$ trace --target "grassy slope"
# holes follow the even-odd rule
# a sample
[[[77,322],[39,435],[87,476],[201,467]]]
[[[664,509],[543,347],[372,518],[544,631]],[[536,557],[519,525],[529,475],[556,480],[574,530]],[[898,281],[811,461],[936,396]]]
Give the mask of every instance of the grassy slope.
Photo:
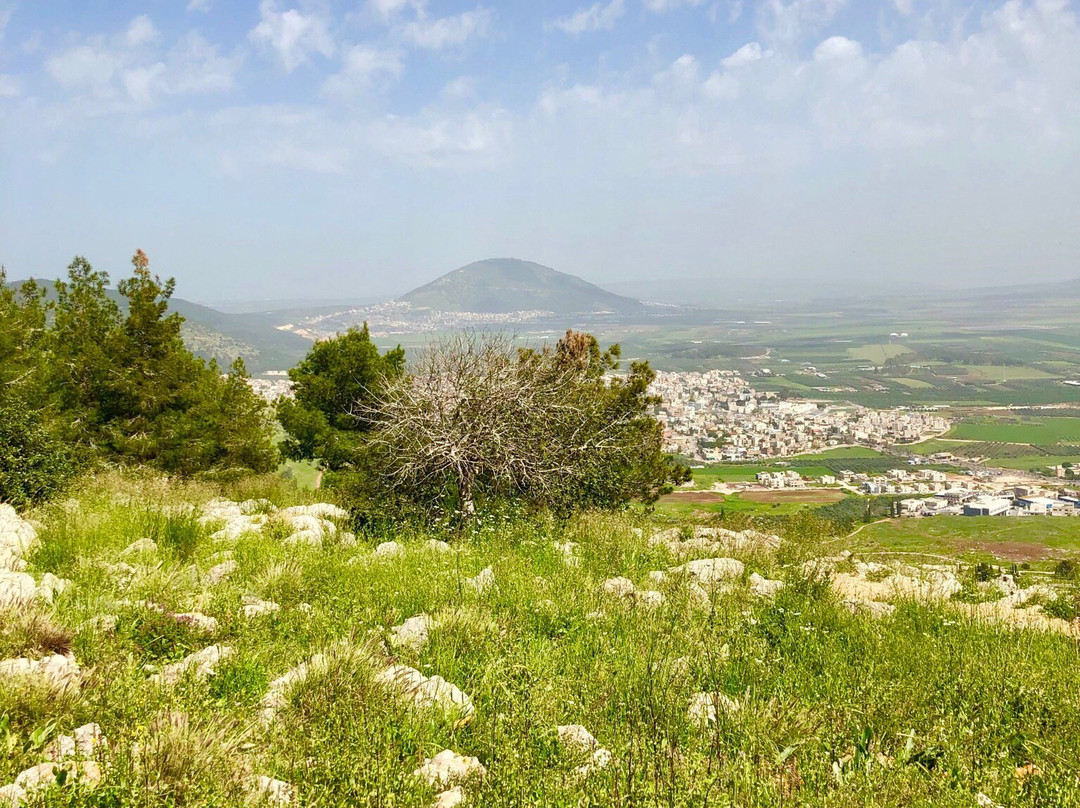
[[[633,533],[626,519],[594,517],[563,527],[490,525],[456,553],[436,556],[418,549],[424,535],[396,535],[409,549],[400,557],[378,560],[366,549],[286,547],[271,535],[250,535],[231,546],[238,572],[217,586],[204,586],[192,569],[206,570],[224,547],[202,532],[162,534],[159,506],[210,496],[203,488],[179,489],[112,479],[79,494],[80,508],[43,510],[43,544],[33,563],[74,580],[76,587],[57,602],[50,619],[76,631],[75,654],[91,670],[80,699],[41,701],[0,686],[0,714],[7,715],[16,745],[0,762],[0,783],[40,758],[21,743],[52,720],[61,731],[91,720],[100,722],[118,755],[101,792],[109,805],[149,805],[160,799],[163,785],[176,785],[186,805],[240,805],[227,783],[235,762],[297,784],[301,801],[311,805],[430,806],[433,791],[408,776],[420,760],[446,747],[480,758],[490,774],[471,794],[472,805],[956,806],[970,808],[979,790],[1010,806],[1079,805],[1080,679],[1076,643],[1056,636],[1005,631],[966,622],[941,609],[906,605],[887,621],[853,616],[838,605],[827,588],[806,583],[797,573],[807,535],[776,559],[747,556],[748,570],[786,578],[790,584],[775,603],[752,599],[742,587],[715,598],[713,611],[691,608],[678,588],[654,611],[624,607],[601,596],[599,583],[623,574],[644,587],[648,570],[668,568],[675,561]],[[401,661],[454,682],[474,698],[478,717],[463,728],[412,713],[373,687],[368,669],[345,661],[300,687],[270,727],[253,720],[267,682],[326,646],[385,636],[386,628],[420,612],[456,616],[435,630],[426,649],[401,654]],[[222,621],[218,638],[237,652],[209,681],[163,691],[147,683],[147,668],[211,641],[189,636],[163,653],[131,627],[148,614],[140,606],[118,607],[118,599],[155,601],[174,610],[198,607]],[[129,752],[165,710],[188,715],[190,744],[171,762],[178,772],[157,784],[131,767]],[[553,729],[563,723],[582,723],[615,755],[615,765],[583,783],[569,771],[576,762],[559,752]],[[121,586],[100,567],[130,542],[154,529],[163,541],[129,588]],[[688,724],[686,707],[692,692],[717,689],[744,704],[703,734]],[[248,622],[239,615],[242,594],[273,598],[284,608],[276,615]],[[105,610],[123,617],[117,637],[94,635],[85,622]],[[490,564],[498,586],[478,596],[462,582]],[[266,495],[283,505],[311,494],[250,486],[236,496]],[[551,544],[555,538],[580,542],[580,565],[568,567]],[[1013,770],[1031,761],[1044,773],[1021,788]],[[184,534],[188,540],[169,547],[164,537]],[[5,635],[4,655],[22,651]]]

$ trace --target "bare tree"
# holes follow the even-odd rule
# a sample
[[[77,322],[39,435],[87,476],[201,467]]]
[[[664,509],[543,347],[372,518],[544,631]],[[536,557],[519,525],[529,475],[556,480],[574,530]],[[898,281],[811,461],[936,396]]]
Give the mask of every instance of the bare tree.
[[[378,401],[362,406],[355,415],[376,421],[369,443],[378,453],[381,472],[397,491],[456,491],[463,512],[472,513],[477,494],[523,496],[531,502],[553,502],[586,485],[594,485],[597,473],[617,478],[621,469],[630,468],[649,441],[638,440],[641,434],[655,433],[655,450],[659,452],[659,424],[643,413],[642,402],[629,402],[604,378],[603,369],[615,366],[608,354],[600,354],[592,337],[569,333],[556,350],[520,350],[508,334],[467,332],[452,336],[423,350],[406,375],[389,381]]]

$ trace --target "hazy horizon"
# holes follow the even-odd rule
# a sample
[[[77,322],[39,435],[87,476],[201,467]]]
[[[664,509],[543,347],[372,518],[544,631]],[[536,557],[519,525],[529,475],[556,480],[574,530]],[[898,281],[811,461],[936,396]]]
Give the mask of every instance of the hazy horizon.
[[[955,3],[948,0],[732,0],[609,0],[522,5],[426,0],[281,0],[33,4],[0,0],[0,260],[12,277],[56,277],[76,253],[117,276],[137,247],[147,251],[155,271],[178,278],[178,296],[197,301],[390,298],[476,259],[507,255],[535,261],[610,288],[699,277],[749,291],[774,284],[783,292],[843,285],[897,289],[908,283],[947,286],[1065,280],[1080,276],[1080,31],[1078,3],[1055,0]]]

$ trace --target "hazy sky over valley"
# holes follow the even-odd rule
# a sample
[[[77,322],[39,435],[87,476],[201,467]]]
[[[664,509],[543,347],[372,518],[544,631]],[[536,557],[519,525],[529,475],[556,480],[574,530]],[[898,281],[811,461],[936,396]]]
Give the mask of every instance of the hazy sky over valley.
[[[595,3],[422,0],[143,0],[0,1],[0,259],[13,277],[57,275],[77,252],[116,275],[137,246],[149,252],[155,270],[178,277],[179,295],[195,299],[367,297],[400,292],[472,260],[500,255],[531,259],[600,283],[672,277],[870,279],[1004,283],[1080,277],[1080,3],[1060,0],[601,0]]]

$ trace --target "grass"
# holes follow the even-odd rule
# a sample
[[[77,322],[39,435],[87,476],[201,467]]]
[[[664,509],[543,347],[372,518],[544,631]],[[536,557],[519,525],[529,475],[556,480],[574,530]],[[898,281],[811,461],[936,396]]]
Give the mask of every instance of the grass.
[[[881,344],[869,344],[851,348],[847,348],[846,352],[849,359],[877,363],[883,363],[888,360],[908,353],[912,353],[912,349],[904,345],[892,343],[885,343]]]
[[[956,556],[967,555],[987,559],[1039,561],[1080,554],[1080,523],[1072,517],[1032,517],[1028,518],[936,516],[916,519],[895,519],[867,526],[858,535],[859,547],[901,552],[922,552]]]
[[[47,699],[0,682],[0,783],[40,760],[41,738],[95,720],[110,739],[113,759],[98,790],[54,798],[53,804],[96,806],[242,806],[247,773],[271,775],[294,784],[299,805],[430,806],[435,790],[410,775],[421,761],[445,748],[480,758],[488,776],[466,788],[470,806],[759,806],[971,808],[979,791],[1008,806],[1080,806],[1079,657],[1074,640],[1032,631],[1013,632],[960,618],[945,607],[904,603],[885,621],[849,613],[824,584],[802,577],[802,564],[812,553],[837,551],[806,521],[793,521],[779,554],[740,553],[747,569],[736,586],[714,593],[711,609],[695,607],[677,583],[651,584],[648,573],[680,562],[647,539],[657,525],[640,515],[588,515],[566,523],[478,521],[466,536],[434,536],[417,531],[359,537],[359,547],[287,545],[271,530],[224,542],[197,531],[187,557],[164,545],[125,582],[104,566],[141,534],[149,514],[226,494],[233,498],[265,497],[280,506],[312,501],[312,493],[273,481],[250,481],[229,491],[113,475],[76,492],[74,503],[40,510],[42,546],[32,558],[35,576],[48,570],[74,581],[71,589],[44,611],[60,631],[74,633],[75,656],[87,672],[78,698]],[[476,718],[461,725],[416,710],[374,685],[371,666],[346,649],[383,644],[389,627],[423,611],[437,619],[426,646],[396,653],[400,662],[446,678],[473,697]],[[197,608],[220,622],[214,638],[169,635],[156,645],[123,625],[111,636],[89,628],[91,617],[124,609],[148,619],[147,598],[175,611]],[[149,681],[149,666],[211,639],[235,650],[211,678],[164,689]],[[580,761],[559,748],[556,726],[581,723],[612,753],[614,764],[584,779],[573,772]],[[321,650],[328,661],[300,685],[269,725],[256,717],[269,682]],[[617,575],[667,594],[658,608],[634,607],[603,595],[600,582]],[[702,731],[687,715],[690,697],[700,691],[723,693],[742,705]],[[776,600],[753,598],[744,583],[750,572],[788,582]],[[281,611],[249,621],[239,611],[243,595],[281,599]],[[238,563],[235,574],[212,586],[201,576],[226,552]],[[464,582],[490,565],[496,585],[478,594]],[[406,549],[398,556],[376,557],[370,548],[392,537]],[[437,555],[420,548],[428,538],[450,538],[456,551]],[[577,542],[576,563],[568,565],[554,541]],[[1041,773],[1018,780],[1016,768],[1030,764]]]
[[[947,434],[949,438],[990,442],[1021,443],[1044,445],[1063,443],[1080,443],[1080,418],[1073,417],[1013,416],[972,418],[959,423]]]

